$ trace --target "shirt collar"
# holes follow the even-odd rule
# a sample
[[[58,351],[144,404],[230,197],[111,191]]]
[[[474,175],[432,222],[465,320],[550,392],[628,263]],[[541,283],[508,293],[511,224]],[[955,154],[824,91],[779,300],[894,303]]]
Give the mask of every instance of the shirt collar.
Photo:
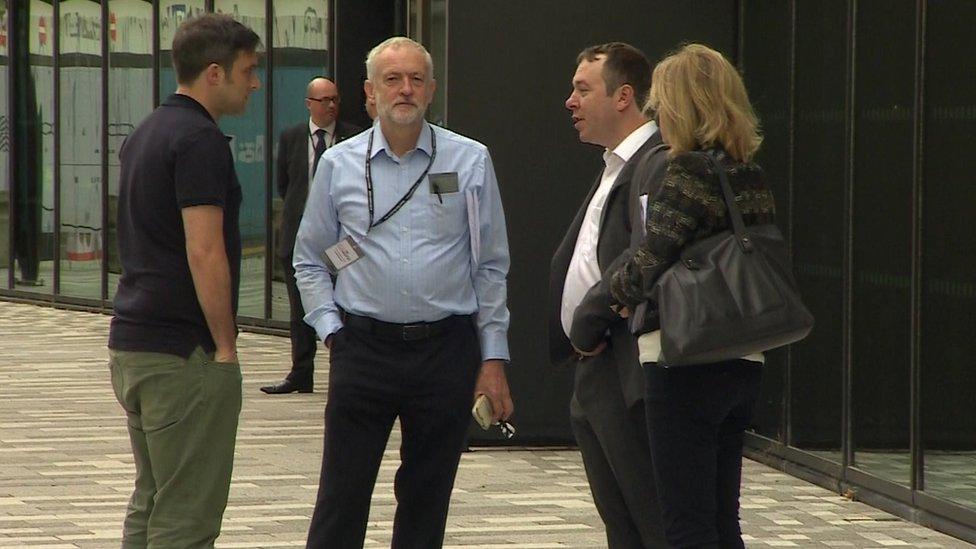
[[[388,156],[395,158],[394,153],[389,148],[388,143],[381,129],[380,123],[378,119],[374,123],[372,131],[374,135],[373,149],[371,158],[374,158],[381,151],[386,151]],[[432,156],[431,127],[428,122],[424,121],[420,133],[415,149],[425,152],[428,156]]]
[[[336,126],[336,122],[334,119],[327,127],[320,127],[313,122],[311,118],[309,120],[309,131],[310,135],[314,135],[316,131],[320,129],[324,129],[328,135],[334,135],[335,130]]]
[[[651,136],[657,131],[657,127],[654,121],[649,121],[632,131],[612,152],[608,149],[604,152],[603,157],[606,164],[613,155],[625,162],[629,161],[630,159]]]
[[[212,122],[216,123],[213,118],[203,105],[193,98],[187,95],[176,93],[169,95],[160,105],[173,107],[186,108],[199,112]]]

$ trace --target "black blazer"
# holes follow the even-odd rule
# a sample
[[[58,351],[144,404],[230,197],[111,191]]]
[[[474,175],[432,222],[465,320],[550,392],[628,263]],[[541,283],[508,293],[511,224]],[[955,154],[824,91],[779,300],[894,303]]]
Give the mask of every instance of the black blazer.
[[[659,131],[654,133],[623,167],[608,195],[602,212],[597,249],[597,257],[601,272],[606,276],[608,267],[631,245],[632,212],[632,202],[637,195],[633,178],[635,169],[647,151],[662,143]],[[606,332],[610,330],[610,343],[606,352],[613,352],[626,404],[630,406],[643,399],[643,377],[638,359],[636,340],[630,333],[626,321],[615,315],[608,309],[604,315],[581,315],[579,310],[575,318],[586,318],[580,326],[574,325],[573,332],[581,331],[589,336],[584,339],[599,341],[603,339]],[[599,174],[551,260],[549,302],[549,342],[551,363],[560,366],[575,358],[572,346],[563,329],[561,321],[562,297],[565,279],[586,210],[600,182]]]
[[[280,258],[288,258],[292,256],[297,233],[303,213],[309,189],[308,173],[309,169],[308,153],[309,131],[308,121],[283,130],[279,143],[276,174],[277,189],[279,194],[284,200],[280,229],[275,254]],[[334,144],[360,133],[363,129],[337,120]]]

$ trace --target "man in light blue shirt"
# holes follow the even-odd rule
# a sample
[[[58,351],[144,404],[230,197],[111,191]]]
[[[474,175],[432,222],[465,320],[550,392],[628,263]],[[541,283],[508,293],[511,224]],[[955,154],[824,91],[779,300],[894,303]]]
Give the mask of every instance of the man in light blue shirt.
[[[328,150],[322,157],[312,185],[294,249],[294,267],[308,322],[330,350],[330,383],[326,413],[325,446],[319,492],[308,538],[308,547],[362,547],[373,485],[394,420],[399,416],[403,440],[395,487],[398,506],[394,523],[393,547],[439,547],[442,543],[451,492],[474,396],[486,394],[492,403],[494,421],[505,419],[514,411],[503,367],[508,360],[506,286],[509,257],[503,210],[490,156],[484,145],[428,123],[423,118],[434,92],[432,60],[422,45],[399,36],[379,44],[367,57],[366,95],[377,106],[378,116],[373,128]]]

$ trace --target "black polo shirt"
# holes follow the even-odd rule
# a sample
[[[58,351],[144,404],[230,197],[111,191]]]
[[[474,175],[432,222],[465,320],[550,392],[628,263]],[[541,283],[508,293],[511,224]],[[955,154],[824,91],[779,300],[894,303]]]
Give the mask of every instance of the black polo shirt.
[[[242,193],[236,174],[228,140],[202,105],[188,96],[176,94],[169,97],[128,136],[120,151],[121,166],[117,231],[122,272],[114,302],[114,316],[110,327],[109,347],[116,350],[166,353],[188,357],[198,345],[210,353],[216,349],[197,298],[188,263],[181,208],[213,204],[224,209],[223,232],[231,276],[233,308],[236,316],[239,289],[241,254],[239,215]]]

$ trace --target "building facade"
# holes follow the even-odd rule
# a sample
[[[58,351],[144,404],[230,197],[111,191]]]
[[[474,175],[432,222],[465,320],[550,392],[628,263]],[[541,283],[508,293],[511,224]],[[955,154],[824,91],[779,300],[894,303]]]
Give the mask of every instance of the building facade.
[[[304,85],[315,74],[335,78],[342,94],[342,118],[366,125],[362,104],[363,59],[369,48],[391,34],[408,34],[424,42],[434,54],[438,91],[430,119],[486,143],[492,151],[508,219],[513,264],[510,279],[513,363],[509,373],[518,404],[517,424],[522,443],[567,443],[571,372],[547,364],[544,294],[549,259],[600,167],[600,150],[579,144],[564,106],[579,49],[616,39],[636,44],[654,61],[683,41],[705,41],[739,64],[763,124],[765,142],[758,160],[767,170],[803,293],[818,321],[808,340],[768,355],[763,392],[749,444],[750,456],[976,542],[976,376],[972,357],[976,356],[976,232],[970,227],[976,194],[967,160],[976,142],[976,45],[976,0],[616,0],[607,3],[500,0],[491,3],[441,0],[5,0],[0,9],[0,298],[109,311],[119,271],[114,226],[118,180],[118,149],[125,137],[176,86],[167,50],[179,22],[203,11],[229,12],[259,33],[265,46],[260,91],[253,94],[245,116],[223,120],[245,194],[241,217],[244,248],[240,324],[256,329],[284,330],[288,322],[287,298],[273,249],[279,207],[273,184],[274,147],[281,130],[304,119]]]

